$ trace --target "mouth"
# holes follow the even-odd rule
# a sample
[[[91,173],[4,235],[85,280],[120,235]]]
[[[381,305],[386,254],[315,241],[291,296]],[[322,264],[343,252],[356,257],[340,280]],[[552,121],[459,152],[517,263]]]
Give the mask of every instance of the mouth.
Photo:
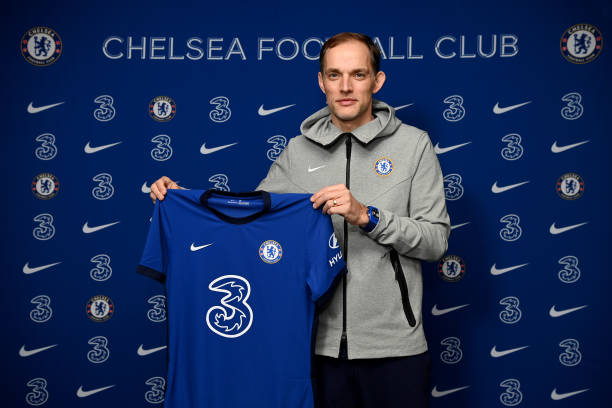
[[[349,106],[354,104],[357,103],[357,100],[353,98],[343,98],[336,101],[339,105],[344,106]]]

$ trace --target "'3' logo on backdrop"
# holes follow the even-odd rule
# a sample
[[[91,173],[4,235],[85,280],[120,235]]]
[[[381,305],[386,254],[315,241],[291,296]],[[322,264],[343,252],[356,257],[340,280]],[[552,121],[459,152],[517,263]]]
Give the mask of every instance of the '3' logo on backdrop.
[[[267,142],[273,144],[272,148],[267,151],[266,155],[269,160],[274,161],[278,158],[286,146],[287,142],[286,138],[282,135],[276,135],[267,139]]]
[[[224,96],[217,96],[219,97],[212,98],[209,102],[210,104],[215,105],[215,109],[209,112],[209,116],[212,121],[217,123],[221,123],[227,121],[231,116],[231,111],[229,108],[229,99]]]
[[[456,122],[461,120],[466,115],[466,111],[463,105],[463,98],[459,95],[451,95],[444,99],[443,102],[450,105],[448,108],[443,111],[443,116],[445,120],[452,122]]]

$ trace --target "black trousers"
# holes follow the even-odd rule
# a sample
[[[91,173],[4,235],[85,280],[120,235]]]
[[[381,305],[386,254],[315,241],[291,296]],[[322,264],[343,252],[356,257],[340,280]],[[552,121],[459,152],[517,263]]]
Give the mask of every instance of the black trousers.
[[[431,366],[430,354],[426,352],[415,356],[372,359],[345,360],[321,356],[314,356],[314,387],[315,407],[320,408],[427,408],[429,404],[429,397]]]

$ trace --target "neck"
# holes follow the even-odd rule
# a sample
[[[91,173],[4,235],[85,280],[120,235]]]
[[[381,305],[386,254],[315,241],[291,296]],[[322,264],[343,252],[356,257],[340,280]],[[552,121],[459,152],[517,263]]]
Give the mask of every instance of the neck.
[[[338,118],[334,115],[332,115],[331,120],[333,124],[345,133],[349,133],[361,126],[373,120],[374,116],[370,113],[367,119],[363,119],[350,121],[343,121]]]

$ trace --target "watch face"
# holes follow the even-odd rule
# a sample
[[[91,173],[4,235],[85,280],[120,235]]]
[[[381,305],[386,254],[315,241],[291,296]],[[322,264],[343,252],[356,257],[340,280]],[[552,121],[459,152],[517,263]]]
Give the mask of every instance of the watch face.
[[[379,210],[375,207],[369,207],[371,208],[371,212],[372,216],[378,220],[379,218]]]

